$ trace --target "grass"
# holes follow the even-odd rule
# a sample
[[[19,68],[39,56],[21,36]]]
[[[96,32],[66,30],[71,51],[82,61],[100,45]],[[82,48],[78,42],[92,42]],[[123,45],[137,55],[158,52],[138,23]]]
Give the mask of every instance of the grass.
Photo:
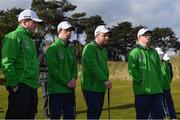
[[[114,119],[135,119],[134,97],[133,95],[132,88],[132,84],[130,79],[127,73],[127,63],[121,62],[109,62],[110,74],[110,79],[113,83],[113,87],[110,93],[111,95],[111,118]],[[174,73],[174,78],[172,84],[172,94],[174,101],[175,106],[178,119],[179,117],[180,119],[180,92],[179,88],[180,84],[180,65],[178,64],[180,60],[180,58],[175,58],[172,60]],[[82,94],[80,85],[80,81],[78,79],[77,83],[76,94],[77,114],[77,119],[86,119],[86,107],[84,99]],[[0,86],[0,119],[4,118],[7,107],[7,98],[8,94],[4,86]],[[38,118],[43,118],[42,109],[41,89],[38,89],[39,104],[38,105]],[[107,94],[106,94],[104,106],[103,111],[101,117],[101,119],[106,119],[108,118],[107,103]]]
[[[110,93],[111,95],[111,117],[115,119],[116,118],[135,118],[135,115],[133,101],[133,96],[131,88],[131,81],[125,81],[121,80],[123,81],[113,81],[114,86]],[[80,87],[79,83],[78,81],[78,86],[76,90],[76,95],[77,113],[77,118],[80,119],[86,119],[86,107],[85,103]],[[0,88],[1,93],[0,100],[1,100],[0,105],[0,117],[1,119],[4,118],[6,109],[7,109],[7,96],[8,94],[6,90],[2,85]],[[41,91],[39,88],[38,93],[39,97],[38,114],[38,118],[43,118],[42,109],[41,110],[42,106]],[[104,109],[102,113],[102,117],[100,118],[106,119],[108,111],[107,110],[107,96],[106,94],[105,100]]]

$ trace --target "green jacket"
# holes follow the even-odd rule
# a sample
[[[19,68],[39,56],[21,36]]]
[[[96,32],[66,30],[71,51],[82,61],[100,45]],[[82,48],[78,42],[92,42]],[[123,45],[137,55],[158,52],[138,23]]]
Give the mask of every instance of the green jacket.
[[[171,64],[167,61],[162,60],[161,63],[162,78],[163,80],[163,90],[170,90],[170,85],[172,80],[172,76],[173,76]]]
[[[5,77],[6,81],[5,86],[6,84],[6,87],[15,87],[19,84],[17,83],[23,83],[29,86],[34,88],[38,88],[39,86],[38,80],[39,76],[39,63],[36,49],[35,44],[31,37],[31,33],[26,29],[19,25],[16,30],[7,34],[3,40],[2,49],[2,67]]]
[[[161,71],[160,62],[158,54],[155,49],[151,48],[146,48],[142,46],[138,45],[139,46],[135,48],[129,53],[128,58],[128,69],[129,73],[132,78],[133,82],[133,90],[135,95],[156,94],[162,93],[162,84]]]
[[[77,63],[75,53],[73,48],[63,42],[64,41],[59,38],[56,38],[55,42],[49,47],[46,53],[46,57],[48,68],[49,77],[48,78],[48,86],[47,84],[48,92],[49,94],[64,93],[70,93],[73,91],[67,85],[70,80],[74,78],[76,81],[77,77]]]
[[[92,42],[88,44],[87,44],[83,50],[82,59],[82,65],[81,82],[82,90],[85,90],[95,92],[105,92],[106,89],[104,83],[107,79],[108,81],[109,73],[107,61],[107,50],[104,48],[97,45],[95,41]]]

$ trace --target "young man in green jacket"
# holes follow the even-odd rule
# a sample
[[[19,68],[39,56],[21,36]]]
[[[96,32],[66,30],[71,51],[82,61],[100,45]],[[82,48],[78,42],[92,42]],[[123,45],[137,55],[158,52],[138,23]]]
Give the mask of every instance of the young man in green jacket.
[[[129,53],[128,58],[128,67],[129,73],[132,78],[133,82],[133,89],[135,96],[135,100],[136,118],[139,119],[148,119],[148,116],[150,112],[151,114],[152,119],[163,119],[163,113],[162,98],[162,94],[163,90],[162,89],[162,85],[161,70],[159,57],[157,51],[149,46],[151,38],[152,32],[145,28],[143,28],[138,31],[137,37],[138,39],[137,43],[137,47],[135,48]]]
[[[48,77],[48,83],[47,87],[49,95],[50,116],[51,119],[60,119],[61,113],[62,111],[63,115],[63,119],[75,119],[75,99],[74,90],[76,86],[77,72],[77,63],[75,54],[74,49],[68,44],[71,35],[71,31],[74,29],[70,23],[66,21],[64,21],[59,24],[57,28],[58,34],[58,38],[56,38],[54,43],[49,47],[46,53],[46,56],[48,68],[48,72],[49,76]]]
[[[161,48],[156,48],[157,51],[160,57],[161,69],[162,74],[163,86],[163,100],[164,110],[166,117],[169,116],[171,120],[172,119],[176,119],[176,112],[175,110],[173,101],[171,93],[171,84],[173,76],[172,66],[170,62],[169,63],[170,58],[168,54],[166,52],[165,55]]]
[[[88,44],[87,44],[83,50],[82,59],[82,68],[81,81],[81,85],[85,100],[88,108],[87,115],[87,119],[99,119],[102,111],[104,100],[105,93],[106,89],[111,89],[112,85],[110,81],[109,80],[109,73],[107,61],[108,59],[107,55],[107,51],[105,47],[107,44],[109,40],[109,33],[110,31],[103,25],[97,27],[94,33],[95,37],[95,40],[92,42]]]
[[[37,23],[42,22],[42,20],[38,18],[38,17],[34,11],[27,9],[20,13],[18,18],[19,24],[19,25],[16,30],[7,34],[3,40],[2,47],[2,68],[5,76],[6,82],[5,84],[7,89],[9,93],[8,102],[8,107],[5,118],[8,119],[33,119],[35,116],[36,111],[37,113],[37,89],[39,86],[38,78],[39,76],[39,63],[36,50],[35,44],[32,38],[31,37],[32,34],[35,30],[37,26]]]

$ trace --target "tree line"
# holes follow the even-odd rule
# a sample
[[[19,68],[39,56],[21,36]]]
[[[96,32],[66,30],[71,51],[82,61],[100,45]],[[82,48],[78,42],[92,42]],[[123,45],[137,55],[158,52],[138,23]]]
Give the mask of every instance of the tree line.
[[[99,25],[104,25],[106,24],[103,20],[100,15],[96,15],[88,17],[86,17],[86,13],[84,12],[78,13],[74,13],[69,15],[66,13],[71,13],[75,10],[77,6],[72,4],[67,0],[56,1],[56,0],[49,1],[45,0],[32,0],[31,9],[35,10],[38,14],[44,21],[43,24],[39,25],[37,33],[33,35],[34,39],[36,39],[37,50],[39,50],[41,43],[45,40],[45,36],[48,35],[52,36],[52,38],[55,38],[56,36],[57,25],[62,21],[64,20],[68,20],[76,29],[75,33],[78,35],[85,31],[87,35],[86,42],[87,43],[93,40],[94,40],[94,32],[95,28]],[[108,46],[109,61],[110,60],[125,60],[128,53],[131,49],[135,46],[137,37],[137,33],[140,28],[144,27],[146,27],[141,25],[133,27],[131,22],[125,21],[118,23],[110,28],[112,32],[111,35],[111,40]],[[171,28],[167,27],[161,28],[157,27],[152,30],[153,33],[151,45],[155,47],[161,47],[165,50],[172,48],[176,51],[178,51],[180,47],[180,43],[177,38],[175,33]],[[17,18],[18,14],[24,9],[18,8],[10,8],[12,9],[5,10],[1,10],[0,13],[0,42],[2,42],[3,37],[9,32],[15,30],[18,24]],[[81,58],[81,54],[83,46],[83,45],[76,40],[77,41],[72,44],[75,46],[78,58]],[[0,44],[0,49],[2,46],[2,44]]]

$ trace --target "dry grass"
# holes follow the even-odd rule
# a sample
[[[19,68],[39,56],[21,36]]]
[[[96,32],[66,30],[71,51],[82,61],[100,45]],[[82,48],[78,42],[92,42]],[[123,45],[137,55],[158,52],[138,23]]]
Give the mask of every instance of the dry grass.
[[[173,75],[173,80],[180,80],[180,57],[174,57],[170,62],[172,63],[173,71],[174,77]]]
[[[110,80],[130,80],[130,78],[128,74],[128,66],[127,62],[114,62],[110,61],[109,64]],[[173,80],[179,80],[180,78],[180,57],[175,57],[169,62],[171,62],[173,69],[173,73],[174,75]]]
[[[110,77],[109,75],[110,80],[130,80],[130,78],[128,74],[128,69],[127,62],[109,62],[109,69]]]

